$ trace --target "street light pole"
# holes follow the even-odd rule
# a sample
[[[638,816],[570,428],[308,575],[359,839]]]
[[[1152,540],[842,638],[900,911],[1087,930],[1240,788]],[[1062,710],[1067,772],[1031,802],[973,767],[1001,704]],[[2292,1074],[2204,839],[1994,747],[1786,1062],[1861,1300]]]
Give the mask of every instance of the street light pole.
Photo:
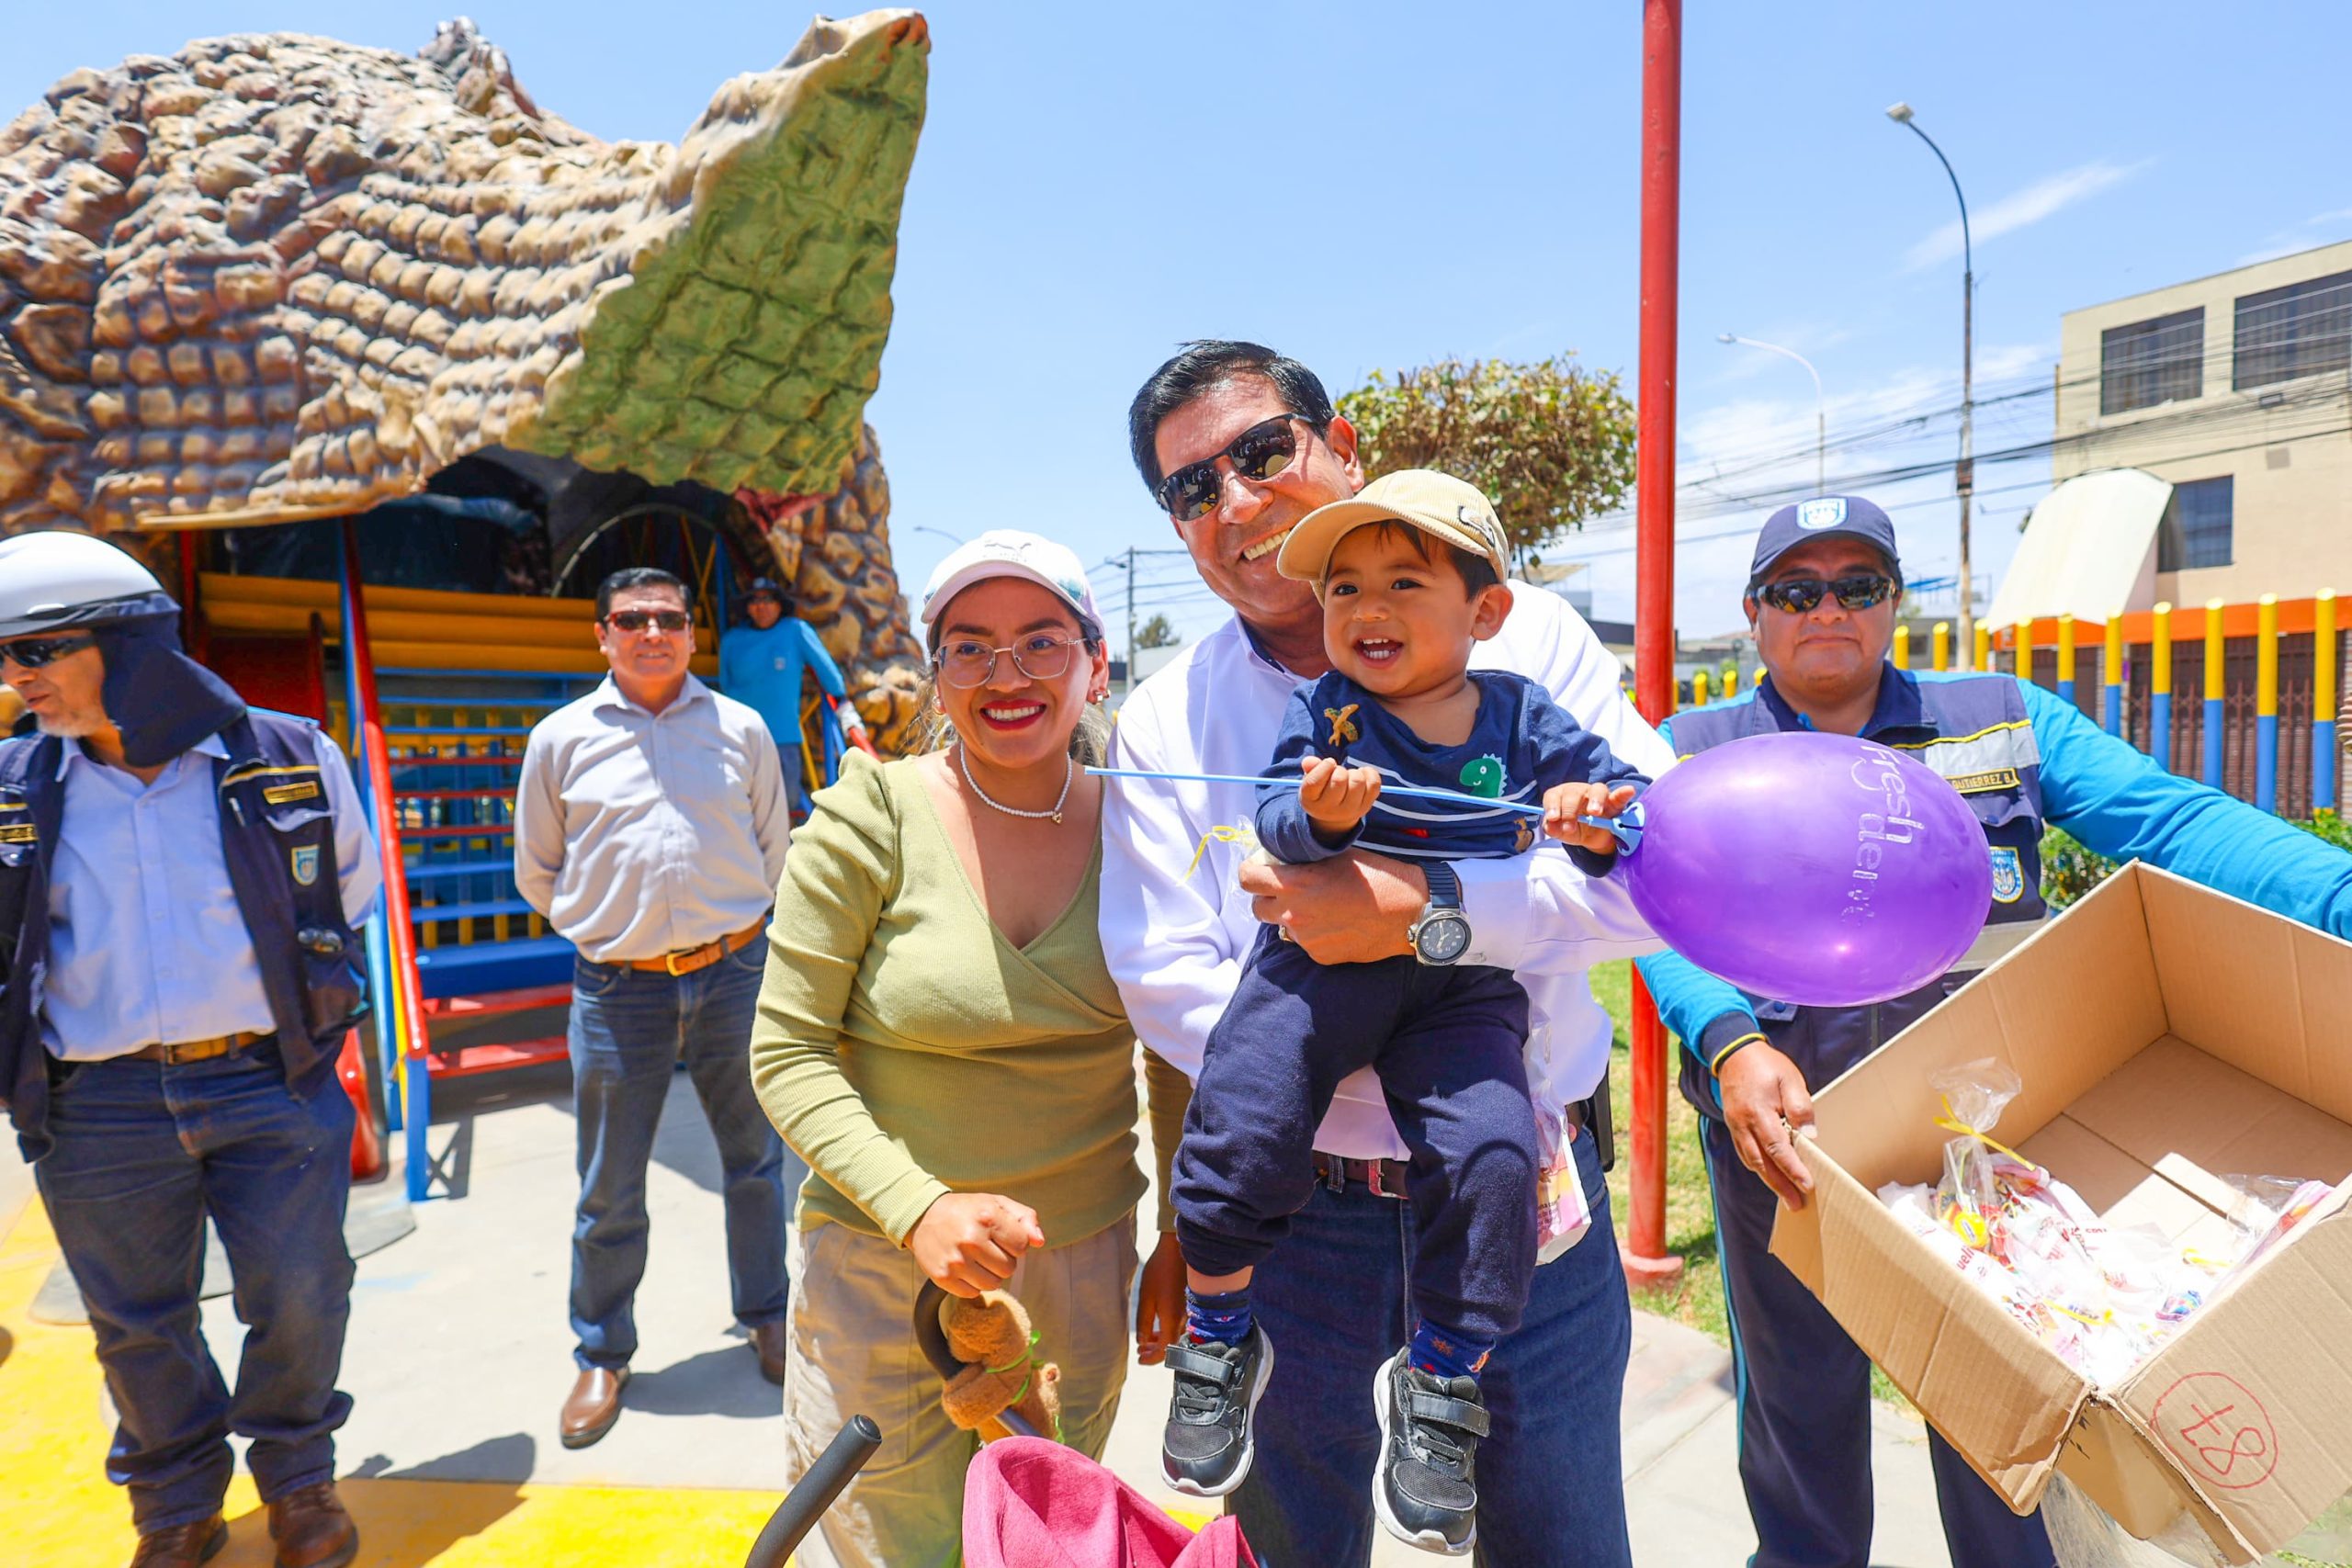
[[[1787,347],[1728,333],[1718,334],[1718,341],[1724,344],[1742,344],[1778,354],[1794,360],[1805,368],[1812,378],[1816,392],[1816,494],[1826,493],[1826,404],[1821,379],[1815,367],[1804,356]]]
[[[1889,118],[1913,130],[1933,152],[1948,175],[1959,204],[1963,241],[1963,363],[1960,450],[1955,478],[1959,500],[1959,634],[1962,647],[1971,647],[1973,623],[1971,543],[1971,508],[1973,484],[1973,249],[1965,199],[1954,171],[1939,146],[1917,126],[1908,103],[1898,102],[1885,110]]]

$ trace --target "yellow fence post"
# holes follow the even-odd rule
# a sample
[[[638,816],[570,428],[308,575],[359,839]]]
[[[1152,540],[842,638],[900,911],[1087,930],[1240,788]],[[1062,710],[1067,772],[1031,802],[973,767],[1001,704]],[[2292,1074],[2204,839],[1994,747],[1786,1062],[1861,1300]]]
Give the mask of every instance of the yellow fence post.
[[[2151,706],[2148,753],[2169,772],[2173,750],[2172,695],[2173,653],[2171,629],[2172,604],[2168,602],[2159,602],[2153,607],[2152,619]]]
[[[2314,615],[2312,702],[2312,803],[2315,810],[2335,810],[2337,791],[2337,693],[2338,661],[2335,596],[2332,589],[2322,589],[2315,597]]]
[[[2225,640],[2223,631],[2223,601],[2217,597],[2206,602],[2204,625],[2203,760],[2203,782],[2216,789],[2223,788],[2225,746],[2224,727]]]
[[[1951,627],[1948,622],[1939,621],[1934,624],[1931,636],[1931,668],[1938,672],[1947,671],[1950,666],[1951,649]]]
[[[2110,615],[2105,625],[2102,661],[2103,699],[2102,728],[2109,734],[2120,735],[2122,731],[2123,648],[2120,613]]]
[[[1987,626],[1981,620],[1975,623],[1971,669],[1989,673],[1993,668],[1991,653],[1991,633]]]
[[[2278,595],[2265,592],[2257,599],[2256,673],[2256,770],[2255,797],[2258,809],[2277,813],[2278,637]]]
[[[1910,669],[1910,629],[1908,626],[1898,625],[1894,631],[1892,661],[1897,669],[1905,670]]]

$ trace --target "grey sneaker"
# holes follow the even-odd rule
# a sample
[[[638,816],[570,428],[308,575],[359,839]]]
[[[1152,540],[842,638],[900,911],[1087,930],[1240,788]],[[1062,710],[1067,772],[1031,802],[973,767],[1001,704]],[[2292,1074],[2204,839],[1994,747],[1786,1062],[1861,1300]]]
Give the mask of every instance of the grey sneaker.
[[[1376,1373],[1374,1392],[1382,1438],[1381,1456],[1373,1488],[1376,1513],[1391,1535],[1426,1551],[1452,1556],[1470,1553],[1476,1540],[1475,1451],[1478,1441],[1488,1434],[1489,1420],[1476,1378],[1438,1378],[1410,1365],[1402,1350]]]
[[[1174,1375],[1174,1390],[1162,1445],[1163,1478],[1171,1489],[1188,1495],[1221,1496],[1240,1485],[1250,1470],[1253,1455],[1252,1416],[1275,1364],[1273,1349],[1263,1330],[1253,1324],[1250,1336],[1239,1347],[1180,1339],[1165,1351],[1165,1363]]]

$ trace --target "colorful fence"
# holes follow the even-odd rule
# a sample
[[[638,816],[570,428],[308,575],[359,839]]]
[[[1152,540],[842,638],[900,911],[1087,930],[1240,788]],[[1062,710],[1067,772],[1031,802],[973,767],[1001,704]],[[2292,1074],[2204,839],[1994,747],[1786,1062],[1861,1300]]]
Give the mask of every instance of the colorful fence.
[[[2109,733],[2119,734],[2178,774],[2196,777],[2268,811],[2301,818],[2314,809],[2345,809],[2336,725],[2346,655],[2331,589],[2308,598],[2175,608],[2165,604],[2105,624],[2044,617],[1980,639],[1980,667],[2019,672],[2070,701]],[[1896,662],[1907,663],[1903,639],[1897,639]]]

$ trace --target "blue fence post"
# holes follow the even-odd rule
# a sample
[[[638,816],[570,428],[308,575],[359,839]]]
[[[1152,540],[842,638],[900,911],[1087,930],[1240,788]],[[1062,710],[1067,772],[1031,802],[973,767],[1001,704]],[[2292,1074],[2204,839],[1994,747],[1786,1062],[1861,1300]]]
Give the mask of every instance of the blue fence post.
[[[2204,683],[2203,782],[2214,789],[2223,789],[2225,749],[2224,735],[2225,640],[2222,626],[2223,602],[2216,597],[2206,604],[2204,627]]]
[[[2323,588],[2315,597],[2313,654],[2312,805],[2315,810],[2335,810],[2337,804],[2337,730],[2336,718],[2338,657],[2334,590]]]

